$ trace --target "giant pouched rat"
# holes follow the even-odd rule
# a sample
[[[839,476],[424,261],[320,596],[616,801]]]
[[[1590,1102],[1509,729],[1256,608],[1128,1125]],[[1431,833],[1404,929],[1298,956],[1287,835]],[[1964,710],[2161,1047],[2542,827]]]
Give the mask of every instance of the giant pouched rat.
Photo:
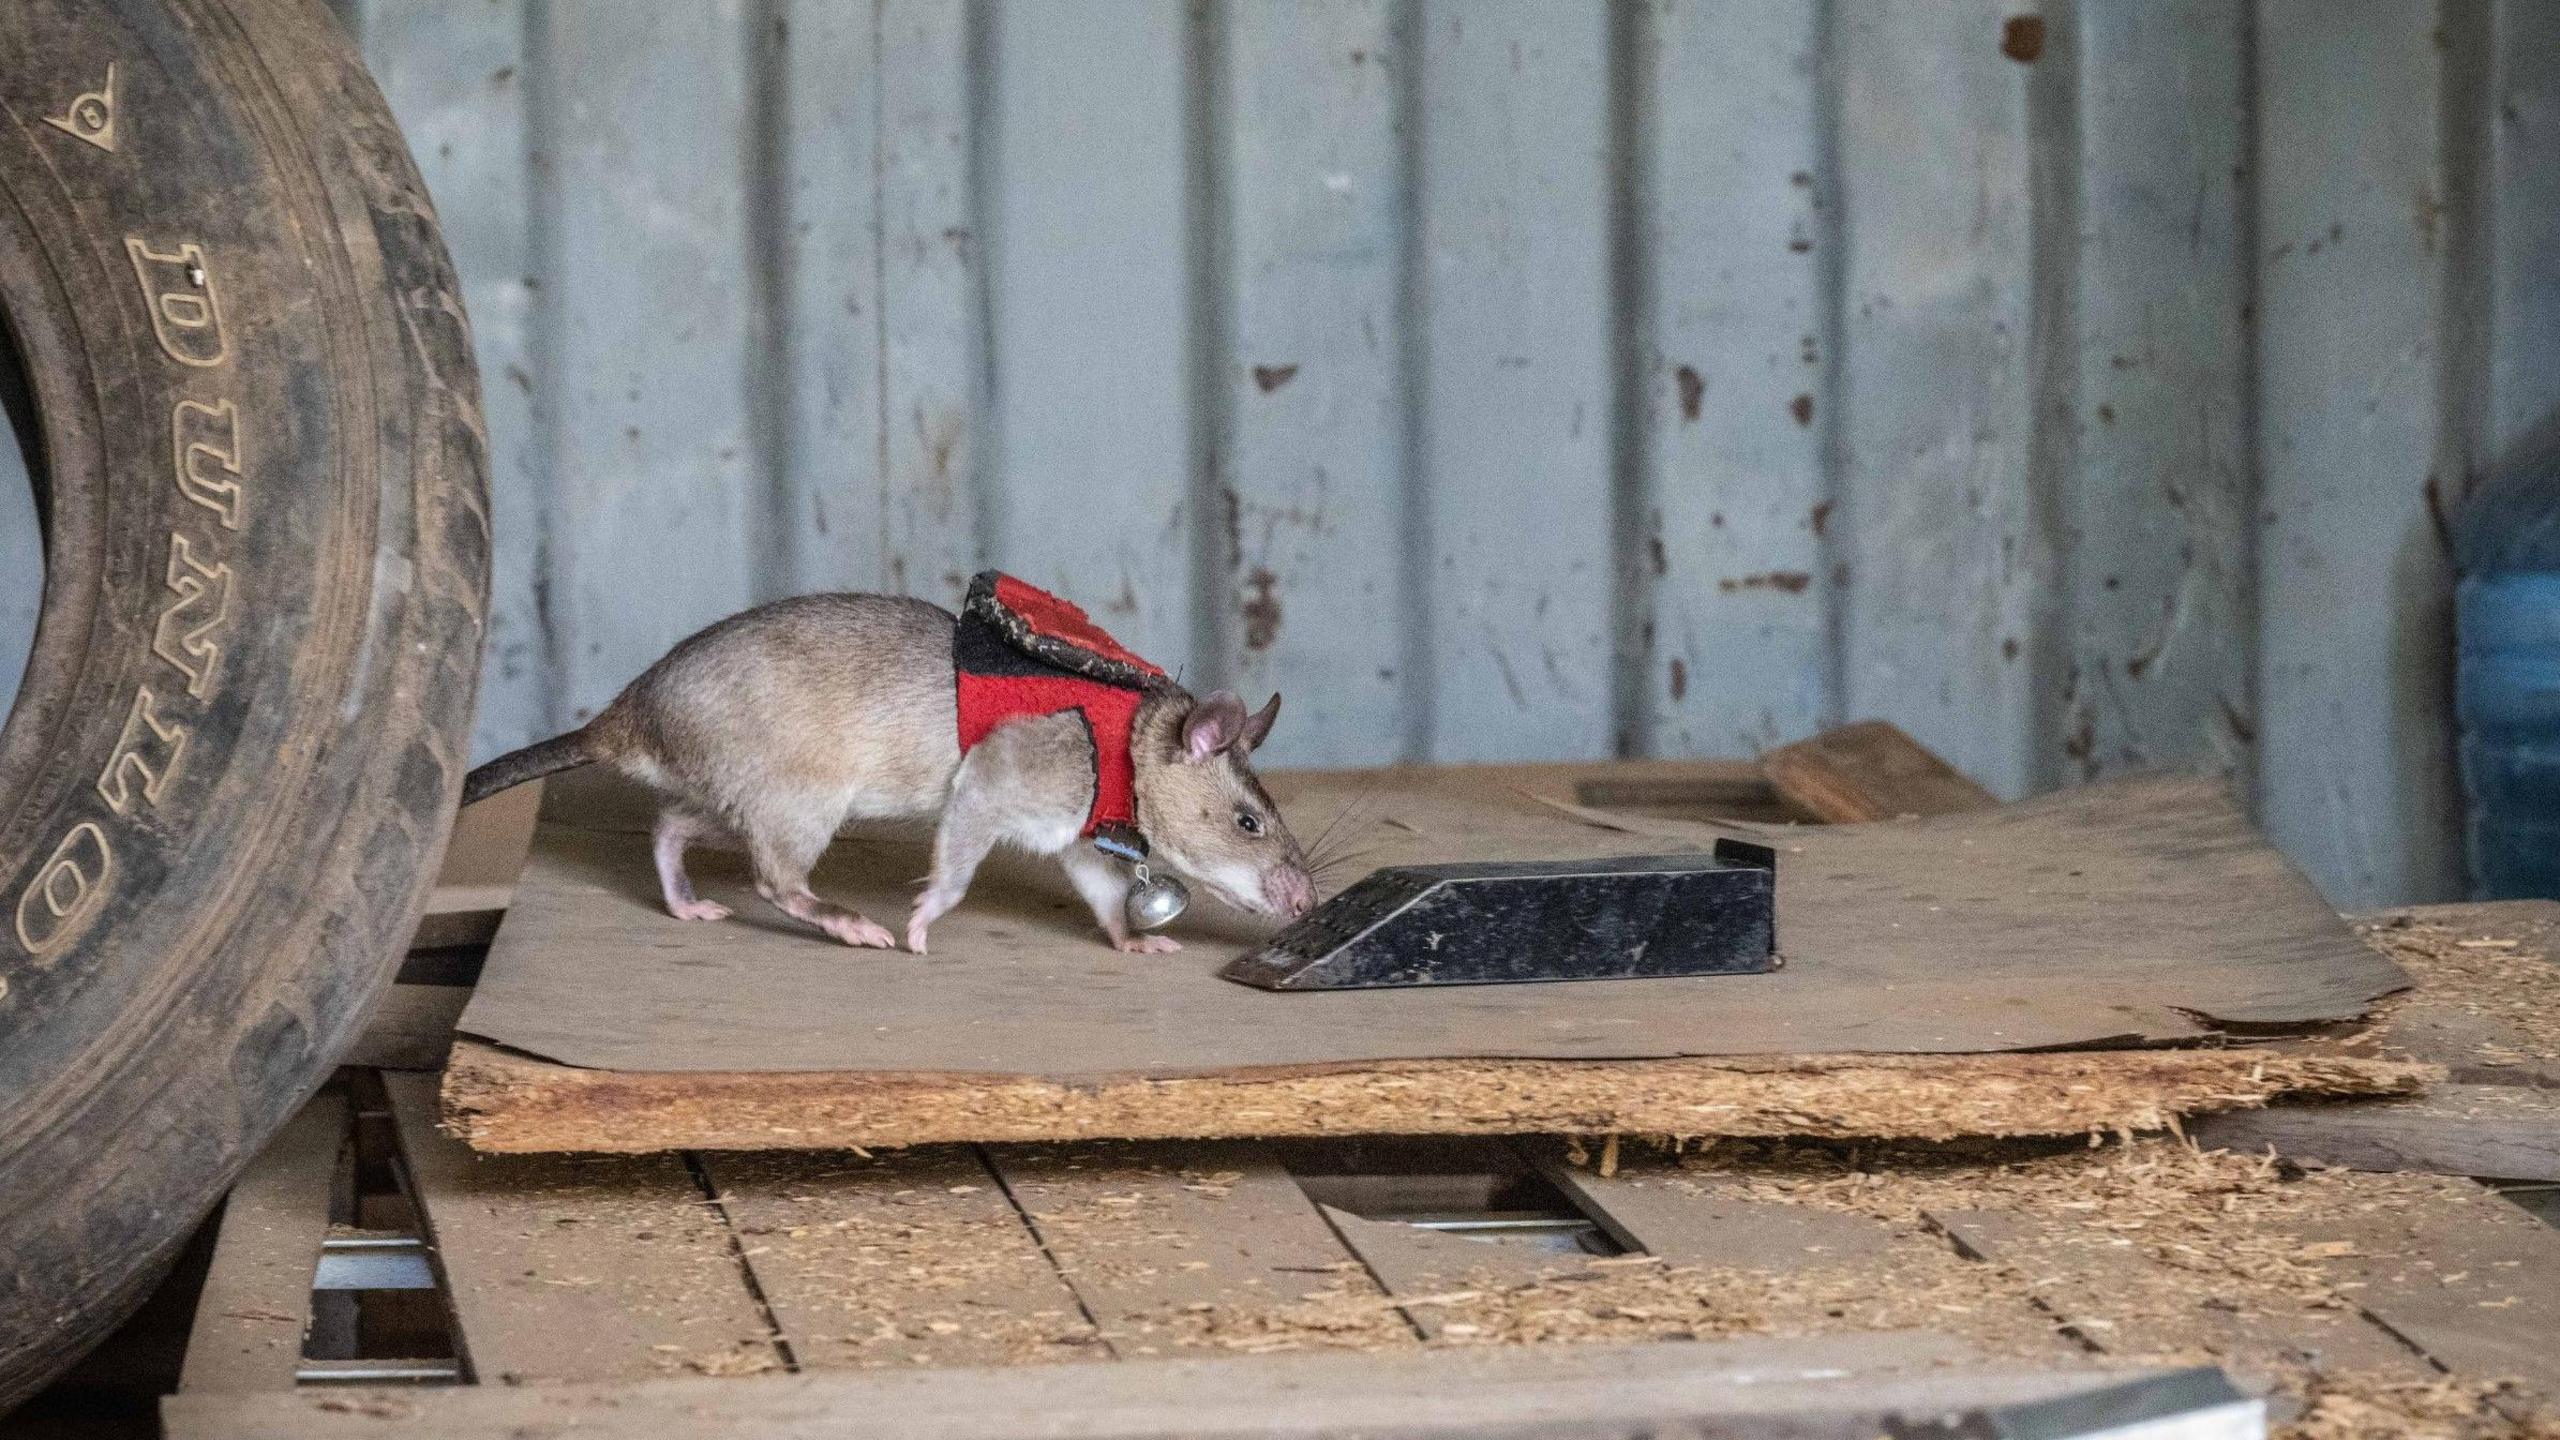
[[[500,757],[468,775],[464,803],[558,770],[600,762],[658,792],[664,804],[654,830],[654,855],[667,909],[679,919],[726,919],[727,907],[697,898],[683,865],[693,842],[740,844],[751,858],[758,894],[785,912],[852,946],[894,947],[887,928],[815,895],[806,883],[815,860],[845,821],[939,818],[929,879],[905,927],[908,947],[925,952],[928,926],[959,903],[980,863],[1000,841],[1056,857],[1114,946],[1128,952],[1178,950],[1171,937],[1133,933],[1122,910],[1127,883],[1111,859],[1079,840],[1097,782],[1092,739],[1072,712],[1007,721],[962,756],[956,728],[954,614],[921,599],[867,594],[823,594],[778,601],[722,620],[677,644],[581,729]],[[1304,854],[1248,763],[1277,716],[1279,696],[1251,715],[1232,692],[1197,698],[1169,683],[1150,688],[1138,708],[1131,742],[1137,823],[1155,858],[1249,913],[1293,919],[1315,903]]]

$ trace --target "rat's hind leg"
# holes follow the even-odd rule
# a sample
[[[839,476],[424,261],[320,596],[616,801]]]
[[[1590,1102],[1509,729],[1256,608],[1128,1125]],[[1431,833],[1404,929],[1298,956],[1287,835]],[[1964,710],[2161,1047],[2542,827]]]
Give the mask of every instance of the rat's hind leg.
[[[819,898],[807,885],[808,874],[833,834],[833,823],[822,822],[812,825],[786,824],[774,829],[752,829],[747,837],[759,894],[787,914],[814,926],[847,945],[875,948],[895,948],[897,938],[886,928],[849,909]]]
[[[653,830],[653,852],[666,908],[673,917],[688,920],[718,920],[727,918],[733,913],[726,905],[698,899],[684,865],[685,850],[695,841],[721,835],[721,827],[691,812],[672,805],[662,810]]]

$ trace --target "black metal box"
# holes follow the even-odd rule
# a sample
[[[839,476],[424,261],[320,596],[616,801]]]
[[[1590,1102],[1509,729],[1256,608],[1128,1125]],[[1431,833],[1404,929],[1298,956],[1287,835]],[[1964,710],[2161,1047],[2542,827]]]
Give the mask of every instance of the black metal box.
[[[1271,990],[1307,990],[1748,974],[1776,970],[1774,851],[1724,839],[1712,855],[1678,854],[1577,861],[1487,862],[1380,869],[1223,969],[1224,978]]]

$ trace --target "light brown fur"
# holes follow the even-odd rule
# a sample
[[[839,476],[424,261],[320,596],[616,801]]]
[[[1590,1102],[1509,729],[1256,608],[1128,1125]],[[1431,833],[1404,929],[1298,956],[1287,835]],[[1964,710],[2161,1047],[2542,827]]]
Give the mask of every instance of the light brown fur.
[[[997,843],[1057,856],[1112,944],[1136,952],[1179,948],[1168,936],[1131,934],[1121,907],[1127,877],[1079,834],[1096,780],[1082,721],[1067,714],[1008,722],[962,758],[958,745],[952,646],[954,616],[933,604],[901,597],[837,594],[790,598],[730,617],[683,641],[634,681],[583,732],[497,760],[474,775],[476,792],[584,760],[605,763],[664,797],[654,845],[666,905],[678,919],[726,919],[728,908],[696,898],[682,862],[691,844],[731,842],[749,853],[761,897],[847,944],[888,947],[897,941],[888,929],[809,890],[809,869],[844,822],[938,818],[932,874],[906,925],[906,942],[921,954],[931,922],[958,904],[978,866]],[[1138,822],[1158,863],[1197,879],[1239,909],[1278,916],[1300,915],[1314,902],[1303,854],[1248,764],[1277,710],[1277,697],[1256,716],[1225,692],[1200,699],[1169,685],[1142,703],[1133,738]]]

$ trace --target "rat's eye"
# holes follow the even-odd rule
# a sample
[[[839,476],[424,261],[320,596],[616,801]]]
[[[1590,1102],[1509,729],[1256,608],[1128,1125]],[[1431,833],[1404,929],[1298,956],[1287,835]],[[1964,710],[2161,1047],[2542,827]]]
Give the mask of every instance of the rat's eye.
[[[1236,813],[1236,825],[1247,834],[1257,836],[1263,833],[1264,825],[1260,817],[1248,810],[1239,809]]]

